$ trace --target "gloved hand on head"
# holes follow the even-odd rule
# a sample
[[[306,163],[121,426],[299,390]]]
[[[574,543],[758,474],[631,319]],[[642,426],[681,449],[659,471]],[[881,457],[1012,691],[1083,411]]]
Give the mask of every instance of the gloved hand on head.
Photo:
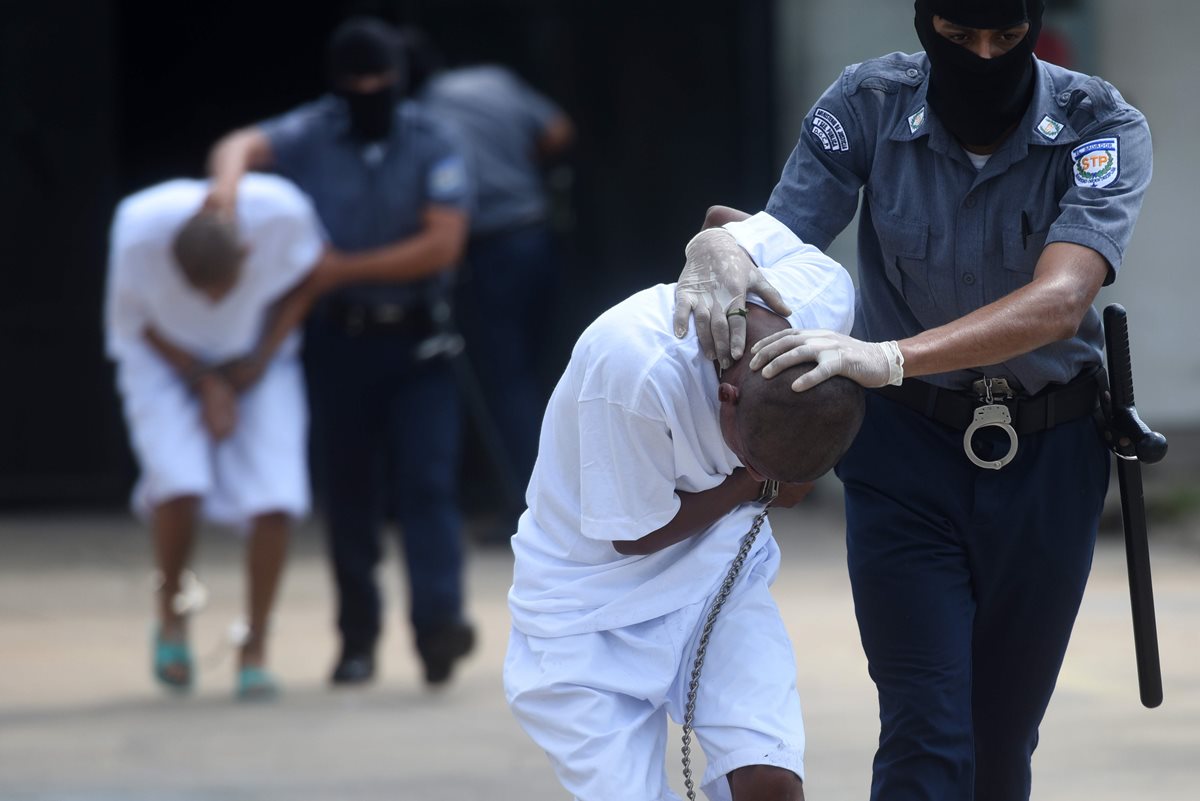
[[[776,289],[770,285],[748,254],[730,233],[721,228],[709,228],[697,234],[685,248],[686,262],[675,291],[674,334],[681,338],[687,335],[689,316],[694,316],[701,349],[706,358],[717,360],[726,369],[743,355],[746,342],[745,304],[748,293],[756,293],[770,309],[781,315],[790,315],[790,310]]]
[[[904,376],[903,368],[904,358],[896,342],[865,342],[835,331],[786,329],[767,336],[753,345],[750,370],[762,370],[763,377],[768,379],[793,366],[814,361],[817,366],[793,382],[792,389],[798,392],[808,389],[835,375],[842,375],[867,388],[901,384]]]

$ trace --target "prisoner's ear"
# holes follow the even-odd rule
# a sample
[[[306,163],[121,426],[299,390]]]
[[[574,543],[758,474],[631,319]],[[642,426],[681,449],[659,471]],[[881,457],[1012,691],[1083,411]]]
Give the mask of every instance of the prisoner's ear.
[[[728,383],[720,383],[718,390],[718,399],[723,403],[729,403],[735,405],[738,403],[740,396],[740,391],[738,387]]]

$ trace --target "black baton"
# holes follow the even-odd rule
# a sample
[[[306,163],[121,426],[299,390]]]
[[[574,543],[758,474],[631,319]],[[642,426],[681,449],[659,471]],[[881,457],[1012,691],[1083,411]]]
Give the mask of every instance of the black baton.
[[[1128,330],[1127,313],[1120,304],[1111,304],[1104,309],[1103,318],[1110,387],[1110,393],[1103,406],[1107,424],[1106,436],[1109,446],[1118,458],[1117,464],[1131,601],[1136,662],[1141,701],[1146,708],[1158,707],[1163,701],[1162,682],[1151,577],[1147,523],[1140,463],[1156,463],[1166,455],[1167,441],[1162,435],[1149,429],[1139,417],[1135,406]]]

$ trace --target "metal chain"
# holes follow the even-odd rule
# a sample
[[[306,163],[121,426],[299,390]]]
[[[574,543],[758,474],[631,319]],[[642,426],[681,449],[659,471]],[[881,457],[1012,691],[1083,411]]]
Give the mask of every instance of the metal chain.
[[[755,518],[751,527],[745,536],[707,615],[702,631],[693,665],[682,727],[682,765],[688,800],[695,801],[696,796],[691,768],[691,737],[700,677],[710,637],[717,617],[728,597],[752,546],[766,518],[768,509],[764,508]]]

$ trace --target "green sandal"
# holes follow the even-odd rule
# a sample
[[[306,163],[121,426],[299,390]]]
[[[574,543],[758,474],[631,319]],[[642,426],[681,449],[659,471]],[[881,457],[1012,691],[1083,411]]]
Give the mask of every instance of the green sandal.
[[[193,663],[190,647],[186,641],[172,641],[163,639],[160,628],[156,627],[153,638],[153,673],[158,682],[165,687],[175,692],[187,692],[193,687]]]
[[[239,669],[235,694],[238,701],[267,701],[276,699],[281,691],[273,675],[261,667],[253,666],[244,666]]]

